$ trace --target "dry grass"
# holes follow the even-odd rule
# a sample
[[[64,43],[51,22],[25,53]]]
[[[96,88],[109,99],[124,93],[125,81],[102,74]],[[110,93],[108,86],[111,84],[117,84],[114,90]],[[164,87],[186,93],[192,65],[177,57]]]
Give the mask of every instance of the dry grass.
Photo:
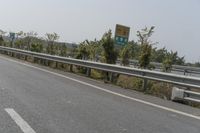
[[[174,87],[170,84],[161,82],[153,81],[149,81],[148,84],[148,88],[146,93],[156,96],[161,98],[170,100],[171,98],[172,87]]]
[[[102,71],[93,69],[91,69],[91,78],[98,79],[103,79],[103,76]]]
[[[148,81],[147,89],[146,89],[145,93],[149,94],[162,98],[166,99],[170,99],[172,90],[172,85],[166,83],[162,83],[154,81]],[[133,77],[122,75],[120,75],[118,79],[117,84],[118,85],[126,89],[133,89],[139,91],[144,91],[143,86],[143,80],[140,78]]]
[[[140,91],[142,91],[143,80],[138,78],[132,77],[130,76],[120,75],[118,79],[116,84],[122,87],[123,88],[128,89],[132,89]]]

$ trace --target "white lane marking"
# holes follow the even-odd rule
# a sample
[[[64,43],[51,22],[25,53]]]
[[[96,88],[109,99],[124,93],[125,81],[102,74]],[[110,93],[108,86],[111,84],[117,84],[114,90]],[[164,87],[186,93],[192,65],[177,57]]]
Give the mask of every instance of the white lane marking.
[[[22,118],[14,109],[10,108],[6,108],[5,110],[16,123],[21,129],[24,133],[36,133],[29,125],[26,121],[22,119]]]
[[[18,62],[14,60],[5,58],[4,56],[3,59],[23,65],[29,67],[42,71],[48,73],[61,77],[65,78],[69,80],[73,80],[72,81],[80,83],[85,85],[88,86],[92,87],[105,92],[118,96],[131,100],[141,103],[154,107],[165,110],[171,112],[181,115],[185,116],[199,120],[200,120],[200,116],[193,115],[188,113],[184,112],[174,109],[166,107],[159,105],[149,102],[139,99],[131,97],[118,93],[102,88],[88,83],[86,82],[81,81],[73,78],[68,77],[64,75],[49,71],[35,66],[29,65],[24,63]]]

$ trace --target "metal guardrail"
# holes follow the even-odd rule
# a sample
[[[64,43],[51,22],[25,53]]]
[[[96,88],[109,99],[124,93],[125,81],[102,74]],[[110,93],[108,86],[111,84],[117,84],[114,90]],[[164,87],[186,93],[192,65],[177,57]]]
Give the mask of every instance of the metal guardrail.
[[[186,66],[176,65],[172,65],[172,71],[183,72],[184,75],[187,73],[200,74],[200,68],[196,67]],[[160,68],[161,70],[162,66],[162,63],[151,62],[151,64],[155,66],[156,68]],[[133,62],[135,62],[134,60]]]
[[[0,51],[3,52],[10,52],[28,56],[36,57],[36,58],[59,62],[67,64],[75,65],[84,67],[88,68],[101,70],[109,72],[121,74],[133,76],[141,78],[146,79],[164,82],[170,83],[175,85],[179,85],[185,87],[197,88],[200,89],[200,78],[193,77],[181,75],[176,75],[176,74],[160,72],[148,70],[127,67],[114,65],[101,63],[97,62],[86,61],[75,59],[62,57],[39,53],[28,51],[12,48],[0,46]]]
[[[121,74],[138,77],[144,79],[144,84],[149,78],[149,80],[153,80],[158,81],[169,83],[176,85],[178,85],[189,88],[196,88],[200,89],[200,78],[182,75],[178,75],[170,73],[166,73],[162,72],[147,70],[135,68],[121,66],[108,64],[96,62],[87,61],[63,57],[50,55],[47,54],[39,53],[28,51],[12,48],[0,46],[0,51],[1,53],[8,52],[29,56],[35,57],[39,59],[43,59],[58,62],[67,64],[80,66],[85,67],[90,69],[94,69],[101,70],[109,72]],[[172,98],[177,97],[177,93],[179,98],[180,97],[186,100],[194,101],[196,102],[200,102],[200,93],[196,93],[196,92],[182,90],[180,94],[175,91],[172,91]],[[185,97],[187,96],[194,96],[192,97]]]
[[[155,71],[140,69],[114,65],[96,62],[86,61],[81,60],[77,59],[68,58],[56,56],[40,53],[39,53],[28,51],[12,48],[0,46],[0,51],[4,51],[9,52],[16,53],[24,55],[36,57],[36,58],[49,60],[63,63],[75,65],[89,68],[101,70],[105,71],[110,72],[127,75],[138,77],[145,79],[153,80],[170,83],[176,85],[178,85],[186,87],[199,88],[200,90],[200,78],[187,76],[182,75],[178,75],[170,73],[159,72]]]
[[[191,74],[195,74],[200,75],[200,67],[183,66],[179,65],[172,65],[172,71],[179,72],[183,72],[183,75],[186,75],[186,73]],[[149,64],[153,64],[151,65],[155,66],[156,69],[162,69],[162,63],[152,62]],[[138,66],[139,65],[138,60],[130,60],[130,65],[134,66]],[[122,60],[117,60],[117,64],[118,62],[120,65],[121,61]]]

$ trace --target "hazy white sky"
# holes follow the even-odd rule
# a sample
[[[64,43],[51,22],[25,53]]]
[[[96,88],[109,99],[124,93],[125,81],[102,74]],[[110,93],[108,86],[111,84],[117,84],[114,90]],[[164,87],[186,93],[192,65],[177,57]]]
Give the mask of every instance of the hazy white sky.
[[[186,60],[192,62],[200,60],[200,0],[0,0],[0,30],[17,32],[22,30],[26,32],[31,31],[37,31],[41,37],[47,32],[55,32],[59,34],[61,41],[72,42],[80,42],[86,39],[90,39],[91,40],[95,38],[100,39],[105,31],[106,31],[110,28],[114,33],[115,26],[117,23],[129,26],[131,29],[130,39],[136,40],[136,31],[147,26],[155,26],[156,28],[152,40],[159,43],[157,47],[165,47],[170,50],[177,50],[181,56],[186,56]]]

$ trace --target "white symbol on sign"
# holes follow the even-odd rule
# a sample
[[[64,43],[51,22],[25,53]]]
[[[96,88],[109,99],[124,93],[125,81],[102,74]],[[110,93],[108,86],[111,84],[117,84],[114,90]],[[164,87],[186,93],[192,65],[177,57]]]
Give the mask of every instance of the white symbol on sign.
[[[118,39],[118,37],[116,37],[116,42]]]

